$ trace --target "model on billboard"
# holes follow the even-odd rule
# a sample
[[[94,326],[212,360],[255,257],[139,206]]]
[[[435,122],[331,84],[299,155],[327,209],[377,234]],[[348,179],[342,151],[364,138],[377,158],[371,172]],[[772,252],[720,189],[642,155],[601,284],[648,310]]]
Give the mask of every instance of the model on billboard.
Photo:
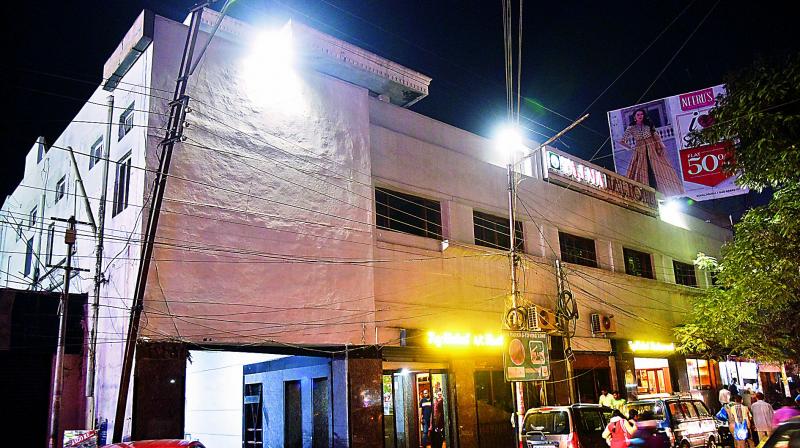
[[[622,137],[618,143],[628,150],[634,151],[626,173],[627,177],[643,184],[651,186],[668,197],[684,194],[683,184],[677,173],[666,157],[665,146],[655,128],[644,109],[637,109],[634,114],[633,123],[627,127]],[[633,147],[629,144],[633,142]]]

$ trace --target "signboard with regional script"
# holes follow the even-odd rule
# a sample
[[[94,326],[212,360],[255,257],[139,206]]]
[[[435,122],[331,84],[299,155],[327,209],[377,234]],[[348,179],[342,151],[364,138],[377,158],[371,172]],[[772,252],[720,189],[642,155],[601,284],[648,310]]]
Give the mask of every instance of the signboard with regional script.
[[[529,381],[547,380],[550,376],[550,370],[547,338],[547,334],[542,332],[518,331],[508,331],[506,334],[504,352],[504,373],[506,381],[518,381],[522,382]]]
[[[718,97],[726,94],[723,84],[696,91],[669,97],[608,112],[615,171],[627,177],[648,184],[667,197],[689,197],[696,200],[707,200],[743,194],[749,191],[735,185],[735,178],[722,170],[726,159],[732,156],[730,144],[724,142],[697,147],[691,144],[690,132],[714,125],[712,110]]]

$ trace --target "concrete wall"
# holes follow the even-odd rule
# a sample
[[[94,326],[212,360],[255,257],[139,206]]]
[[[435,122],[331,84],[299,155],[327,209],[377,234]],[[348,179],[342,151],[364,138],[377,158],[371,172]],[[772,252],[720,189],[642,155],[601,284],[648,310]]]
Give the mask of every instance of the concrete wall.
[[[282,356],[257,353],[207,351],[190,351],[190,357],[186,367],[186,395],[184,433],[190,436],[191,440],[199,440],[207,446],[221,448],[241,448],[242,439],[243,365],[280,358]]]
[[[302,436],[304,447],[311,447],[313,442],[312,436],[314,414],[312,388],[314,378],[328,378],[329,392],[332,386],[330,361],[323,358],[297,357],[290,357],[279,360],[260,363],[264,368],[254,365],[248,366],[251,370],[265,370],[259,373],[244,373],[244,384],[262,383],[263,401],[263,438],[264,446],[284,446],[284,437],[285,425],[284,420],[285,404],[284,389],[286,381],[300,381],[301,393]],[[346,411],[340,409],[334,410],[333,403],[329,401],[327,410],[340,418]],[[332,420],[329,413],[329,421]]]
[[[154,310],[143,331],[149,338],[178,336],[191,341],[326,343],[361,342],[362,331],[373,334],[372,267],[372,193],[370,179],[367,90],[332,78],[299,70],[295,84],[273,86],[281,90],[297,88],[298,100],[289,106],[274,96],[261,103],[250,96],[241,67],[247,49],[217,38],[209,48],[189,87],[192,108],[185,143],[177,145],[157,238],[171,245],[157,247],[146,299],[148,309]],[[153,89],[171,88],[181,46],[186,26],[156,17]],[[155,167],[152,148],[158,136],[151,134],[148,166]]]

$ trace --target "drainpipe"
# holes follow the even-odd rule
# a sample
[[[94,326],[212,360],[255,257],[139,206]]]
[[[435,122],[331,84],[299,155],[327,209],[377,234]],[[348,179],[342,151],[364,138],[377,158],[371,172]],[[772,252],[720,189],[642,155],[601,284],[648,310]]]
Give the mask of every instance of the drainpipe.
[[[99,311],[101,288],[102,284],[105,280],[103,273],[103,256],[104,232],[106,212],[105,210],[108,184],[110,149],[113,120],[114,96],[110,94],[107,99],[107,124],[102,156],[103,170],[98,212],[98,220],[96,230],[96,259],[94,281],[94,300],[92,306],[92,313],[88,363],[87,367],[86,390],[87,407],[86,420],[86,428],[96,428],[96,408],[95,383],[97,364],[96,356],[97,340],[97,327],[99,320]]]

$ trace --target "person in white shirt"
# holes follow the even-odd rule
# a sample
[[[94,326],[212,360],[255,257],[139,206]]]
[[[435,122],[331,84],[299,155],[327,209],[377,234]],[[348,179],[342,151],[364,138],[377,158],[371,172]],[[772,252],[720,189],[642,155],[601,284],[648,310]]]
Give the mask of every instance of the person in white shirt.
[[[729,390],[728,389],[727,385],[723,385],[722,389],[719,391],[719,395],[718,397],[721,407],[721,408],[725,408],[730,402],[731,395]]]
[[[757,433],[760,440],[766,440],[772,432],[772,422],[774,414],[774,411],[771,405],[764,400],[764,395],[760,392],[755,394],[754,400],[750,408],[753,421],[754,429]]]
[[[603,388],[602,390],[601,388],[601,394],[599,400],[599,404],[602,406],[606,406],[613,409],[614,399],[613,395],[608,392],[607,389]]]

